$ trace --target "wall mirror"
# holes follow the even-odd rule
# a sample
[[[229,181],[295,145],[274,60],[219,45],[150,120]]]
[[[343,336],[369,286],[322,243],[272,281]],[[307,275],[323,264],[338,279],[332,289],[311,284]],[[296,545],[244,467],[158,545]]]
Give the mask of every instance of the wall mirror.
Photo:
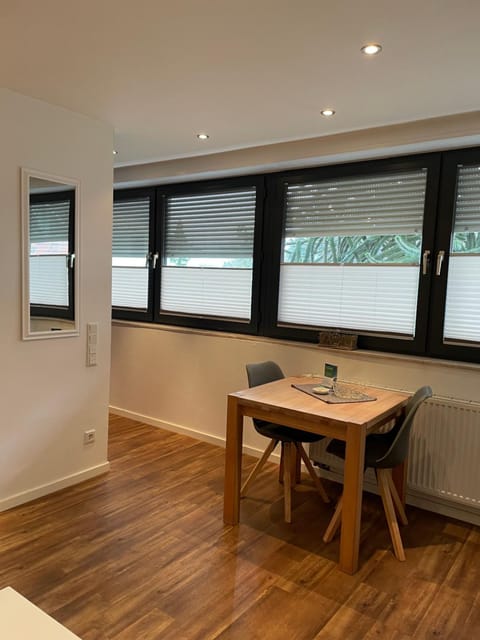
[[[23,168],[21,174],[22,196],[23,266],[23,339],[66,337],[78,334],[79,323],[78,314],[78,271],[77,258],[78,252],[79,182],[73,179],[61,177]]]

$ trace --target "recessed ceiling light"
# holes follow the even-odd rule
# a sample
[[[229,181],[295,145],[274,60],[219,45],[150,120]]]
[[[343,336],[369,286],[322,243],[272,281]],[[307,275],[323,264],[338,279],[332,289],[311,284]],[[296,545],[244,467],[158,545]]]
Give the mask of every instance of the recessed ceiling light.
[[[321,115],[325,117],[330,117],[336,114],[334,110],[330,108],[327,108],[320,111]]]
[[[197,136],[197,138],[201,140],[205,140],[209,139],[209,135],[205,133],[198,133]]]
[[[364,54],[368,56],[372,56],[377,54],[382,51],[382,46],[376,43],[369,43],[361,48],[361,52]]]
[[[117,155],[118,153],[118,151],[117,150],[113,150],[113,155]]]

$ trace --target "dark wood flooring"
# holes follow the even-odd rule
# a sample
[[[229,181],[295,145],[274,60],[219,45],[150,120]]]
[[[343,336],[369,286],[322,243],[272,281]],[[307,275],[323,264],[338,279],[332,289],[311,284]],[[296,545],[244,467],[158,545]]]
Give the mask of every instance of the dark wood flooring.
[[[370,639],[394,640],[446,638],[465,640],[480,638],[480,528],[409,507],[410,526],[401,529],[408,561],[401,563],[394,558],[379,498],[366,495],[364,502],[360,572],[350,577],[337,570],[338,540],[326,546],[321,538],[332,511],[307,485],[295,494],[292,526],[283,522],[282,490],[273,464],[268,465],[242,504],[242,524],[234,528],[222,524],[222,507],[224,450],[212,445],[115,416],[111,417],[110,452],[111,470],[108,474],[0,514],[0,588],[10,585],[85,640],[228,640],[343,640]],[[339,486],[326,482],[331,497],[338,496]],[[255,460],[248,458],[245,467],[250,467]]]

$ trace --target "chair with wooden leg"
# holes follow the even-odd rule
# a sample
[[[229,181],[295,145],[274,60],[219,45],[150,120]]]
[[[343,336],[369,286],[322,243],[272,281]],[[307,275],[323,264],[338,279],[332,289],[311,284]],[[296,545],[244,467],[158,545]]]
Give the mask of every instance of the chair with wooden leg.
[[[297,468],[296,459],[302,459],[323,501],[328,504],[329,499],[321,482],[314,469],[302,444],[304,442],[310,443],[320,440],[323,436],[261,420],[254,419],[253,423],[257,432],[271,440],[263,454],[248,477],[241,489],[241,497],[245,496],[251,485],[260,472],[277,445],[281,442],[282,458],[281,470],[284,489],[284,501],[285,521],[291,523],[291,516],[292,489],[297,479],[295,469]],[[254,387],[284,378],[283,372],[275,362],[268,361],[246,365],[249,386]]]
[[[371,467],[375,470],[379,490],[383,504],[395,555],[399,561],[405,561],[405,554],[400,534],[396,513],[397,512],[401,522],[405,526],[408,522],[402,502],[399,497],[392,478],[392,469],[405,462],[408,454],[409,440],[412,425],[415,414],[421,404],[428,398],[432,397],[432,389],[427,385],[417,390],[407,404],[404,419],[398,421],[392,429],[386,433],[369,435],[366,439],[364,469]],[[339,500],[334,514],[323,537],[324,542],[331,542],[341,522],[343,495]],[[345,455],[345,443],[338,440],[333,440],[327,447],[327,451],[344,459]]]

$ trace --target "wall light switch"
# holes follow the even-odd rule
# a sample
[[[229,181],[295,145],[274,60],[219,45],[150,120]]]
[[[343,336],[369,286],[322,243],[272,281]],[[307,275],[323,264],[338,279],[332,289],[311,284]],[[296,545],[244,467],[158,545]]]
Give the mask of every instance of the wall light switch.
[[[87,323],[87,366],[97,366],[97,355],[98,333],[98,323]]]

